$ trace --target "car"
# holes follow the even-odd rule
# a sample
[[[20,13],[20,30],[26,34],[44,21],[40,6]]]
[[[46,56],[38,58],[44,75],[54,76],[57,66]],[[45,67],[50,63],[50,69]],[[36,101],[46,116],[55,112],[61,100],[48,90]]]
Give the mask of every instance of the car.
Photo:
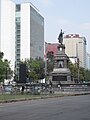
[[[5,92],[12,92],[13,91],[13,87],[11,86],[5,86],[4,89]]]

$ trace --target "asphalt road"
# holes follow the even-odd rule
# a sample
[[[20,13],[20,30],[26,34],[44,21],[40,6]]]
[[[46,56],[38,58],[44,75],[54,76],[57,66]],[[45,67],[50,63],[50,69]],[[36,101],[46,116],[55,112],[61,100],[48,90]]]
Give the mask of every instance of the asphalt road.
[[[90,95],[81,96],[73,96],[57,98],[42,99],[38,100],[25,101],[21,102],[9,103],[0,104],[0,120],[90,120]]]

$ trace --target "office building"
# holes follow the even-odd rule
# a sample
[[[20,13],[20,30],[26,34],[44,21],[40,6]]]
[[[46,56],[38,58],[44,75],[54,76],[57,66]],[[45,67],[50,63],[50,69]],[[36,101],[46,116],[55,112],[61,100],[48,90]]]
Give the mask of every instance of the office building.
[[[10,0],[0,0],[0,51],[4,53],[4,59],[8,59],[6,60],[10,61],[10,65],[12,69],[14,69],[15,55],[15,3],[14,3]]]
[[[16,19],[15,17],[16,25],[16,32],[15,49],[15,59],[16,73],[18,73],[19,67],[19,62],[23,60],[24,61],[28,59],[32,58],[34,59],[38,57],[39,59],[39,57],[44,58],[44,19],[40,12],[37,9],[37,8],[30,3],[23,3],[21,4],[17,4],[16,7]]]
[[[88,53],[87,52],[86,63],[86,67],[89,71],[90,69],[90,54]]]
[[[69,57],[70,58],[75,59],[75,63],[76,61],[76,57],[80,58],[79,59],[79,63],[80,67],[86,68],[86,41],[85,37],[80,37],[79,34],[68,34],[70,35],[66,35],[63,40],[64,43],[66,48],[65,51],[65,52]]]

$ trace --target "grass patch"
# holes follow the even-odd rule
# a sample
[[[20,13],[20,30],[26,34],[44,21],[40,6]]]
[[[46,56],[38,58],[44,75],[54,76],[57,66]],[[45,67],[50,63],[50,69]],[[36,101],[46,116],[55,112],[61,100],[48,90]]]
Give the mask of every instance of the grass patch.
[[[26,94],[20,95],[22,94],[17,95],[9,94],[1,94],[0,97],[0,101],[4,101],[13,100],[17,99],[15,100],[20,99],[25,99],[36,98],[40,96],[41,95],[32,95]]]
[[[37,95],[25,94],[21,95],[23,94],[16,94],[18,95],[12,94],[1,94],[0,97],[0,102],[14,101],[17,100],[15,101],[24,100],[28,100],[32,99],[30,100],[37,99],[42,98],[40,99],[51,97],[56,97],[54,96],[59,97],[63,95],[56,95],[52,94],[46,95]]]

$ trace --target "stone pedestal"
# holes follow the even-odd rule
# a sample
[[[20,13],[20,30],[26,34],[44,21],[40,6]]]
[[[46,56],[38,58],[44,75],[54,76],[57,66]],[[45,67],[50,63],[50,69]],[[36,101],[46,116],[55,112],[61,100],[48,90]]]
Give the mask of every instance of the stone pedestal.
[[[55,59],[54,67],[53,71],[50,76],[50,80],[52,83],[53,84],[65,84],[63,83],[67,84],[65,83],[71,83],[72,79],[71,81],[71,73],[69,67],[68,69],[68,64],[69,58],[65,53],[65,45],[63,44],[59,44],[57,50],[58,48],[58,53],[56,54],[54,59]]]

